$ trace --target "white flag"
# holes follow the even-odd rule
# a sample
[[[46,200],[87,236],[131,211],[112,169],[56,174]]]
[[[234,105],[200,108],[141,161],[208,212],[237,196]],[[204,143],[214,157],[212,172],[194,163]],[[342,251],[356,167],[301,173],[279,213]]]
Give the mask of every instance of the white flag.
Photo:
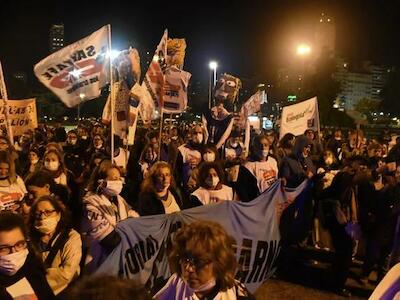
[[[307,129],[311,129],[316,131],[320,129],[319,119],[318,104],[317,99],[318,98],[314,97],[310,99],[296,104],[283,107],[282,111],[280,131],[280,139],[287,133],[291,133],[297,136],[303,134]]]
[[[160,42],[158,46],[144,78],[143,84],[147,89],[151,96],[153,100],[155,107],[159,107],[163,105],[163,93],[162,93],[164,85],[164,74],[166,67],[167,48],[168,32],[169,31],[165,30]]]
[[[108,50],[110,25],[106,25],[89,36],[61,49],[42,60],[34,66],[34,73],[42,83],[61,99],[67,107],[72,107],[84,101],[100,97],[101,89],[108,81],[108,58],[105,57]]]
[[[187,105],[187,89],[191,75],[190,73],[182,70],[175,66],[167,68],[165,75],[164,94],[163,98],[164,102],[164,112],[169,113],[182,113],[186,109]]]
[[[246,118],[251,115],[259,111],[260,111],[261,107],[262,97],[262,92],[260,91],[258,91],[254,94],[243,104],[240,112],[241,118]]]

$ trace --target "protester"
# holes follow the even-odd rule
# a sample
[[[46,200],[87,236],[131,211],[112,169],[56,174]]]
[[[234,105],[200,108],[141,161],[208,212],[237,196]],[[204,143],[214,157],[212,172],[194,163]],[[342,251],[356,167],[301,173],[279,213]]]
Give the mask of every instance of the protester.
[[[89,254],[87,258],[88,270],[92,271],[96,269],[102,261],[120,242],[120,235],[114,230],[117,223],[129,217],[137,217],[138,215],[135,211],[131,209],[124,199],[119,195],[122,189],[123,182],[119,168],[112,164],[110,160],[104,159],[94,171],[89,182],[88,191],[83,199],[83,217],[82,232],[88,239],[90,245]]]
[[[174,236],[172,250],[169,256],[172,275],[165,286],[155,295],[155,299],[161,300],[174,299],[248,299],[254,299],[252,295],[247,291],[244,285],[235,279],[235,274],[237,265],[233,247],[234,241],[218,223],[207,221],[195,221],[179,230]]]
[[[212,162],[206,162],[201,165],[199,172],[199,188],[192,193],[190,201],[192,206],[206,205],[214,203],[218,203],[222,201],[226,201],[233,200],[233,192],[232,188],[227,186],[223,184],[224,178],[224,174],[222,168],[218,163]]]
[[[158,162],[153,165],[145,179],[143,180],[139,197],[138,212],[141,216],[161,214],[168,214],[182,210],[184,207],[184,203],[180,194],[175,185],[171,167],[167,162]]]
[[[65,208],[61,202],[50,196],[43,196],[36,201],[31,207],[29,221],[29,229],[32,245],[40,252],[43,263],[46,269],[46,278],[55,295],[60,294],[71,282],[75,278],[79,275],[80,269],[79,265],[82,257],[82,242],[79,233],[72,229],[72,223]]]
[[[31,147],[29,150],[28,158],[28,162],[25,169],[23,173],[23,176],[24,180],[25,180],[31,176],[34,173],[40,170],[42,166],[40,162],[40,154],[39,149],[35,147]]]
[[[278,167],[276,159],[270,154],[270,147],[271,143],[269,137],[262,135],[255,137],[252,152],[250,159],[246,164],[245,162],[245,167],[250,171],[257,180],[257,185],[260,194],[269,188],[272,184],[278,177]]]
[[[20,208],[21,202],[27,192],[25,185],[22,179],[16,174],[14,160],[10,156],[9,152],[0,151],[0,210],[8,210],[16,212]]]
[[[45,275],[45,271],[41,263],[35,255],[29,242],[29,239],[23,218],[16,214],[8,212],[0,212],[0,299],[8,300],[25,298],[29,299],[48,300],[55,299],[53,292],[47,282]]]

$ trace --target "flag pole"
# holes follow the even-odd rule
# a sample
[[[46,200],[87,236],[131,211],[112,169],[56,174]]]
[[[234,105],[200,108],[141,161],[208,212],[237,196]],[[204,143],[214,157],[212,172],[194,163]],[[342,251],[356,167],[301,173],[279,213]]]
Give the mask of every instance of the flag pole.
[[[12,145],[14,144],[13,134],[12,129],[9,123],[8,112],[7,106],[8,96],[4,78],[2,66],[1,61],[0,62],[0,92],[3,99],[4,114],[6,123],[6,128],[9,140]]]
[[[110,84],[110,96],[111,116],[111,161],[113,164],[114,158],[113,160],[114,154],[114,119],[115,101],[114,96],[115,98],[114,87],[113,72],[112,65],[111,52],[112,48],[111,33],[111,25],[108,25],[108,52],[109,64]]]
[[[160,112],[161,116],[160,117],[160,121],[159,138],[159,142],[158,157],[158,161],[162,160],[161,159],[161,151],[162,141],[162,137],[163,121],[164,121],[163,118],[164,113],[163,110],[163,105],[161,105]],[[163,91],[163,86],[161,90]]]

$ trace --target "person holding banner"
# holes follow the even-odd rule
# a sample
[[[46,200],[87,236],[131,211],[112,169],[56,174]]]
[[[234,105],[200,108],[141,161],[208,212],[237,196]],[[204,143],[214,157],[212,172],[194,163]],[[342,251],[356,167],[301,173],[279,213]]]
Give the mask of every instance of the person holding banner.
[[[260,193],[264,192],[271,184],[277,180],[278,176],[278,167],[276,159],[270,155],[270,141],[266,135],[255,136],[253,146],[251,160],[244,165],[252,174],[257,180],[257,186]]]
[[[233,248],[234,243],[234,239],[226,233],[225,229],[220,224],[210,221],[196,221],[185,226],[178,231],[174,237],[172,250],[169,256],[169,262],[171,270],[173,274],[165,285],[153,298],[161,300],[177,299],[175,300],[220,299],[232,300],[239,299],[244,300],[255,299],[247,290],[245,286],[235,279],[235,275],[237,264]]]
[[[117,223],[129,217],[138,217],[137,211],[132,210],[125,200],[120,195],[123,185],[123,180],[119,168],[111,163],[109,159],[104,159],[94,171],[87,188],[89,190],[83,199],[83,211],[82,234],[87,237],[86,241],[89,246],[89,254],[86,258],[86,262],[88,271],[94,271],[107,256],[119,243],[121,238],[115,230]]]
[[[141,190],[138,201],[138,213],[142,216],[173,213],[181,210],[185,207],[183,202],[179,192],[175,187],[175,183],[173,178],[171,166],[167,162],[160,161],[153,165],[142,183]]]
[[[199,183],[200,187],[191,194],[191,204],[194,206],[206,205],[223,201],[228,201],[233,200],[233,192],[232,188],[223,184],[224,174],[222,168],[218,163],[214,162],[205,162],[200,166],[199,173]]]

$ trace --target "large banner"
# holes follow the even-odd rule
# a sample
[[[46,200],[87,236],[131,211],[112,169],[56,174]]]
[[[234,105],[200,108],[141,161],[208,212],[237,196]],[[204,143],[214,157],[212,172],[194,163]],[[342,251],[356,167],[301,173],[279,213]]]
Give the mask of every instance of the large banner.
[[[93,99],[99,97],[101,92],[101,88],[105,85],[108,79],[108,60],[107,56],[110,25],[106,25],[89,36],[61,49],[42,60],[34,66],[34,73],[43,84],[59,97],[64,104],[69,107],[73,107],[84,101]]]
[[[236,251],[239,267],[236,277],[244,283],[250,291],[256,290],[258,286],[272,275],[275,269],[275,263],[280,250],[280,241],[279,222],[282,211],[300,194],[307,185],[307,181],[303,182],[298,188],[294,189],[283,188],[280,181],[276,181],[269,189],[253,201],[246,203],[234,201],[227,201],[213,205],[202,206],[167,215],[159,215],[128,219],[119,223],[116,229],[122,238],[121,242],[100,267],[98,273],[112,274],[134,279],[145,285],[149,288],[160,287],[171,275],[167,259],[167,250],[174,232],[185,223],[189,223],[199,219],[210,220],[220,223],[225,229],[236,241]]]
[[[295,104],[288,106],[283,107],[281,117],[280,136],[281,139],[286,133],[291,133],[297,136],[303,134],[305,130],[310,129],[317,131],[320,127],[319,120],[318,105],[317,98],[315,97],[308,100]]]
[[[16,100],[7,100],[7,106],[0,105],[0,127],[6,126],[6,122],[5,111],[7,109],[9,123],[12,128],[13,134],[14,136],[21,135],[28,130],[32,130],[38,126],[36,105],[36,101],[33,97],[32,99]],[[1,105],[4,100],[0,100]]]

